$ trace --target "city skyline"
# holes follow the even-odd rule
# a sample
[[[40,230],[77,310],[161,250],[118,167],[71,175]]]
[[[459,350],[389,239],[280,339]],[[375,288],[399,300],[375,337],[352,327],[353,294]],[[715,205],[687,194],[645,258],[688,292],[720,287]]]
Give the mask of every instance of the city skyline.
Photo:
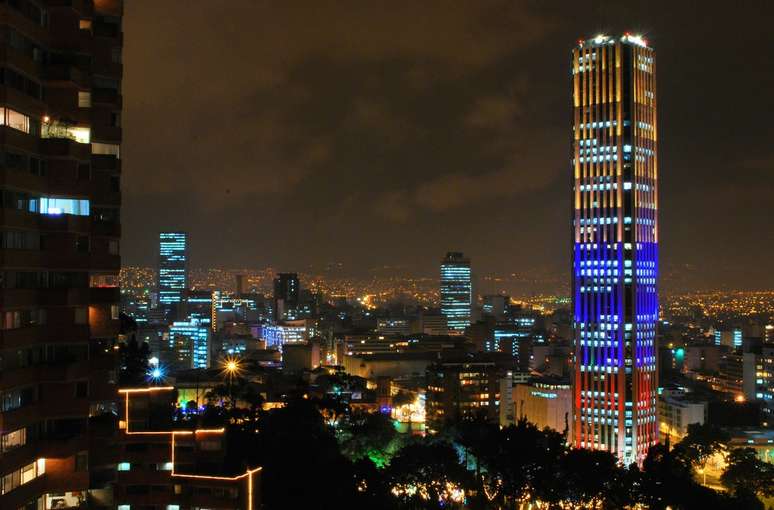
[[[186,229],[197,242],[190,255],[195,266],[273,266],[291,272],[316,261],[341,262],[355,276],[380,265],[409,265],[422,274],[433,275],[438,254],[451,250],[464,251],[486,273],[529,272],[559,273],[570,279],[565,236],[569,195],[563,191],[569,104],[563,95],[568,79],[567,50],[577,39],[601,32],[640,31],[663,51],[660,68],[661,114],[671,122],[665,127],[662,159],[669,172],[662,176],[662,261],[666,272],[687,272],[685,288],[767,288],[774,283],[766,257],[774,245],[765,205],[774,185],[768,144],[772,128],[758,112],[771,110],[771,98],[762,92],[772,80],[766,62],[766,17],[749,3],[730,10],[712,4],[694,5],[665,3],[603,4],[592,10],[573,4],[560,7],[490,4],[442,9],[432,23],[446,37],[422,40],[422,22],[437,11],[425,6],[379,14],[373,6],[319,12],[315,31],[303,31],[309,10],[260,9],[236,2],[224,9],[205,6],[185,12],[165,12],[173,6],[138,3],[127,8],[127,27],[138,34],[126,51],[127,81],[125,85],[127,146],[122,158],[133,171],[124,175],[125,264],[151,266],[152,231]],[[193,44],[166,24],[173,19],[202,34],[208,45]],[[383,40],[375,30],[363,30],[373,18],[385,23],[385,31],[402,33],[401,44]],[[243,25],[275,18],[294,42],[289,47],[273,28]],[[726,38],[706,20],[724,19]],[[154,94],[146,95],[148,74],[154,75]],[[239,128],[226,130],[225,118],[238,119]],[[247,60],[257,64],[247,69],[238,66]],[[206,103],[197,99],[200,90],[207,95]],[[233,27],[226,36],[218,27]]]
[[[764,510],[774,499],[774,280],[772,271],[774,167],[772,140],[768,19],[764,7],[605,1],[586,5],[505,0],[404,2],[153,2],[149,0],[0,0],[0,439],[0,510],[247,510],[367,508],[371,510],[577,508]]]

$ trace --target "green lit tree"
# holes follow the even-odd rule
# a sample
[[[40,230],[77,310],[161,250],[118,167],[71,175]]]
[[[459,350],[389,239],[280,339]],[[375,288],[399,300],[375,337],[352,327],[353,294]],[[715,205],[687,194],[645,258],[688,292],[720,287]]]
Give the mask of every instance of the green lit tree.
[[[381,413],[372,413],[361,411],[352,411],[346,419],[337,427],[337,436],[343,454],[353,461],[367,457],[379,468],[385,467],[400,445],[399,436],[389,416]]]

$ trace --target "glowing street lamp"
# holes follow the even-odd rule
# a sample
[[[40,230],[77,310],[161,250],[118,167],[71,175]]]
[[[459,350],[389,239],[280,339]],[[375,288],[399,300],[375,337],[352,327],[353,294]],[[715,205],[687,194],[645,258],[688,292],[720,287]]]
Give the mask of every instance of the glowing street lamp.
[[[151,383],[156,384],[162,383],[166,375],[166,371],[162,366],[158,365],[153,365],[147,373],[147,378]]]
[[[221,365],[222,369],[221,374],[228,378],[229,386],[229,397],[234,408],[234,402],[232,389],[232,385],[234,377],[239,376],[241,372],[241,363],[238,357],[228,356],[223,361]]]
[[[221,374],[231,379],[240,375],[242,369],[241,365],[241,361],[237,357],[229,356],[222,361],[221,366],[222,369]]]

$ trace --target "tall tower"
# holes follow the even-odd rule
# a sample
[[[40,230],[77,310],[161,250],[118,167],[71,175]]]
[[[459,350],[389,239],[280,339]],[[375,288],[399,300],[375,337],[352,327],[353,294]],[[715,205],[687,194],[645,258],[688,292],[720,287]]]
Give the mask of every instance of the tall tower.
[[[160,232],[159,237],[159,264],[158,278],[159,306],[164,311],[166,321],[183,320],[181,309],[183,299],[188,288],[188,237],[186,232]]]
[[[84,0],[76,2],[20,0],[0,3],[0,95],[0,175],[0,272],[0,397],[0,509],[52,508],[59,505],[75,508],[85,505],[88,496],[107,489],[116,465],[104,444],[104,434],[112,435],[112,417],[116,403],[114,344],[118,338],[120,293],[118,288],[120,225],[122,30],[122,0]]]
[[[440,285],[441,313],[446,317],[449,331],[455,334],[463,334],[466,327],[470,325],[471,321],[472,292],[471,269],[470,259],[464,257],[463,253],[457,252],[448,252],[441,262],[440,271]]]
[[[274,312],[275,320],[279,321],[286,320],[293,320],[297,318],[299,303],[300,285],[297,273],[279,273],[274,280]]]
[[[572,143],[573,193],[573,291],[575,359],[573,443],[578,447],[606,450],[615,453],[624,464],[643,461],[649,447],[657,443],[657,381],[655,336],[658,316],[657,278],[658,272],[656,70],[655,53],[641,37],[625,34],[620,37],[600,36],[580,42],[572,51],[573,139]]]

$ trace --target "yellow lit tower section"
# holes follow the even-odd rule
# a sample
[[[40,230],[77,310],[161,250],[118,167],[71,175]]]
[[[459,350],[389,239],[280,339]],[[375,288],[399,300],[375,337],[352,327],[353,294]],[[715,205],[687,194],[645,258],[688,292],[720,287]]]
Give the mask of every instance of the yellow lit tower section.
[[[657,411],[656,329],[658,314],[657,276],[658,272],[656,70],[655,53],[640,36],[625,34],[619,37],[601,35],[578,43],[572,52],[573,140],[572,144],[573,236],[573,269],[572,273],[575,355],[573,442],[576,447],[606,450],[616,454],[622,463],[642,462],[648,450],[658,440]]]

